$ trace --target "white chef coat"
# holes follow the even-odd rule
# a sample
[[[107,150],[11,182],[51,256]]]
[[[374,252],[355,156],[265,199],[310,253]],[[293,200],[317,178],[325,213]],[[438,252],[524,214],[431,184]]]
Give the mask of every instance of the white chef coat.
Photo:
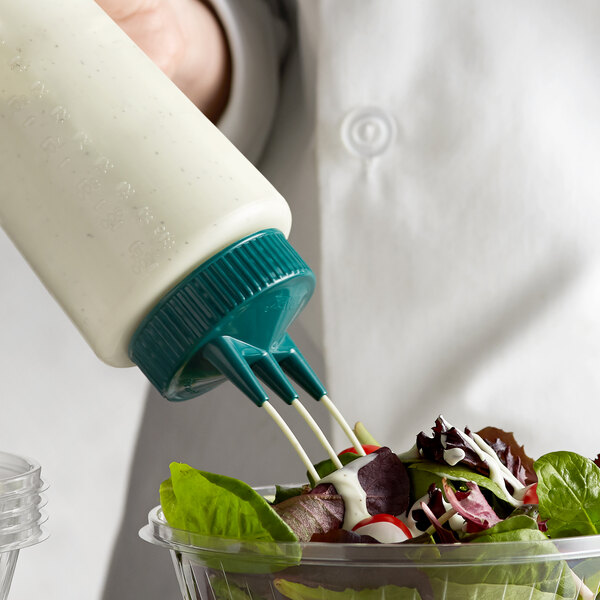
[[[343,0],[299,3],[302,62],[305,68],[303,94],[312,104],[312,126],[297,122],[298,92],[280,114],[261,166],[291,204],[294,217],[292,240],[318,271],[318,294],[310,308],[322,318],[305,321],[317,346],[324,349],[325,379],[331,394],[351,420],[361,418],[381,442],[397,447],[411,443],[415,432],[429,428],[440,411],[453,423],[479,428],[490,423],[513,431],[533,456],[559,447],[595,456],[600,445],[596,435],[597,395],[600,388],[600,235],[600,79],[596,64],[600,49],[600,6],[593,2],[457,2]],[[295,138],[312,132],[310,151]]]
[[[572,449],[593,457],[600,449],[596,436],[596,396],[600,390],[600,272],[599,247],[600,81],[596,65],[600,47],[600,5],[591,1],[436,2],[425,0],[299,0],[296,14],[275,13],[261,0],[213,0],[234,54],[232,98],[220,126],[250,156],[289,201],[294,217],[291,241],[318,274],[317,293],[291,332],[350,421],[361,418],[379,441],[401,450],[440,413],[456,425],[478,428],[490,424],[513,430],[532,456],[553,449]],[[145,406],[134,456],[125,512],[103,599],[179,597],[167,552],[136,539],[171,459],[260,483],[303,479],[302,466],[269,420],[228,384],[198,400],[172,406],[151,394]],[[117,453],[124,452],[112,485],[100,474],[93,480],[112,510],[92,514],[100,523],[98,552],[80,557],[81,532],[65,521],[73,547],[67,569],[76,578],[79,565],[94,584],[105,568],[107,543],[116,530],[129,450],[138,415],[135,404],[108,373],[93,380],[94,394],[110,394],[106,406],[129,404]],[[83,397],[66,398],[64,387],[55,387],[58,399],[43,397],[59,419]],[[76,414],[106,435],[116,420],[93,403],[95,414]],[[57,582],[45,598],[80,598],[81,590]],[[347,445],[317,405],[306,402],[340,447]],[[70,360],[79,351],[74,345],[55,376],[60,381],[71,377]],[[27,364],[45,365],[48,351],[31,357],[34,331],[27,341]],[[104,452],[88,426],[89,451]],[[314,459],[321,457],[308,435],[301,435]],[[73,499],[75,507],[85,507],[90,489]],[[85,597],[100,597],[100,588],[85,586]],[[11,399],[24,386],[18,380],[6,394]],[[59,446],[58,465],[73,448]],[[69,500],[64,488],[56,491],[56,503]],[[46,386],[28,380],[40,397]],[[282,37],[282,17],[289,22],[288,36]],[[89,459],[76,448],[76,464]],[[102,466],[115,468],[116,460],[106,457]],[[285,56],[282,72],[275,57]],[[39,549],[50,551],[50,540]]]

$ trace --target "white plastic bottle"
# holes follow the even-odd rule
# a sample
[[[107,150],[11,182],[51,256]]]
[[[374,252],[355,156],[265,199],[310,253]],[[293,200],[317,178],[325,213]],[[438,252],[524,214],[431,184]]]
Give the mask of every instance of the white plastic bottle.
[[[223,378],[223,374],[235,379],[240,368],[223,361],[223,352],[212,346],[210,362],[199,350],[214,338],[233,338],[269,354],[276,349],[293,348],[288,338],[282,347],[286,327],[308,299],[314,285],[312,273],[285,241],[291,225],[290,211],[284,199],[92,0],[0,0],[0,224],[102,360],[114,366],[130,366],[133,359],[166,397],[177,399],[193,396]],[[271,311],[275,323],[270,334],[240,331],[238,314],[251,312],[258,332],[260,316]],[[243,253],[226,254],[198,279],[193,273],[225,249],[236,247],[248,236]],[[185,280],[176,305],[162,312],[168,292]],[[246,358],[253,353],[237,349],[227,359]],[[253,373],[244,372],[237,384],[243,388]],[[164,340],[186,328],[183,338]],[[209,319],[198,331],[193,328],[208,315]],[[162,331],[153,330],[157,313]],[[138,349],[132,348],[132,337],[138,340]]]

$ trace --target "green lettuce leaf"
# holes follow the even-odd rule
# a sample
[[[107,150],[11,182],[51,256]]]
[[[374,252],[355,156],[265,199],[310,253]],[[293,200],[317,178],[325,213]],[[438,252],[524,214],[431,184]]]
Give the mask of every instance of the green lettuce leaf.
[[[292,487],[276,485],[276,491],[275,496],[271,504],[274,505],[278,504],[288,499],[309,491],[309,486]]]
[[[331,459],[326,459],[314,465],[317,472],[320,478],[321,479],[337,470],[337,468]],[[348,452],[339,456],[340,461],[344,467],[345,466],[360,457],[359,455],[352,452]],[[311,475],[306,473],[312,488],[319,482],[314,481]]]
[[[439,477],[431,472],[426,470],[422,471],[413,466],[417,463],[413,463],[406,468],[410,479],[411,491],[411,501],[413,502],[426,495],[432,483],[439,489],[441,490],[443,486],[442,481],[442,477]]]
[[[353,430],[357,438],[362,445],[374,445],[381,446],[368,431],[362,422],[357,422],[354,427]]]
[[[561,558],[553,543],[539,529],[536,520],[529,515],[520,512],[502,521],[487,530],[466,536],[462,541],[470,544],[481,543],[494,544],[483,547],[477,561],[472,561],[466,566],[455,566],[450,569],[426,569],[437,597],[458,600],[480,598],[512,600],[535,598],[539,600],[558,600],[565,599],[574,600],[577,596],[575,585],[566,563]],[[496,542],[522,542],[507,564],[498,563],[502,549]],[[551,557],[546,561],[530,560],[541,553]],[[453,548],[453,559],[457,558],[460,549]],[[444,588],[447,596],[439,595]],[[466,553],[471,553],[465,544],[464,549]],[[442,554],[446,549],[440,548]]]
[[[321,587],[310,587],[302,584],[281,579],[274,579],[275,588],[285,597],[291,600],[379,600],[383,599],[388,600],[421,600],[421,596],[415,589],[390,585],[382,586],[375,589],[369,589],[357,590],[347,589],[340,591],[336,591]]]
[[[461,540],[465,542],[474,542],[481,543],[503,541],[547,541],[547,537],[539,530],[536,520],[529,516],[524,514],[519,514],[501,521],[489,529],[469,535]]]
[[[333,490],[333,486],[329,486],[323,490],[327,493],[317,493],[313,492],[292,497],[273,507],[281,519],[285,521],[300,541],[309,542],[313,533],[326,533],[334,529],[340,528],[343,522],[345,508],[343,498],[338,494],[334,494],[328,491],[329,487]]]
[[[181,463],[170,463],[171,477],[160,485],[160,496],[161,504],[166,520],[172,527],[210,536],[218,536],[235,540],[293,542],[297,541],[296,535],[270,506],[266,500],[246,484],[233,478],[200,471]]]
[[[501,488],[489,478],[470,469],[460,466],[443,465],[432,461],[418,461],[408,465],[409,472],[414,470],[434,475],[438,479],[431,479],[437,483],[444,477],[452,481],[471,481],[477,484],[481,488],[487,489],[500,499],[504,499],[505,495]],[[419,492],[415,491],[415,495]]]
[[[253,597],[249,595],[246,591],[241,588],[236,584],[223,577],[215,577],[211,579],[211,588],[216,600],[253,600]]]
[[[547,520],[548,534],[552,538],[599,534],[600,530],[600,469],[590,460],[573,452],[560,451],[544,455],[533,464],[538,478],[537,494],[539,499],[540,519]]]
[[[528,585],[502,584],[490,584],[486,583],[464,584],[443,580],[432,581],[435,598],[441,600],[575,600],[576,596],[572,595],[564,596],[552,591],[543,591],[535,587]]]
[[[593,595],[597,596],[600,592],[600,558],[594,557],[595,558],[586,559],[580,562],[577,562],[572,569],[575,574],[591,592]]]
[[[537,539],[533,530],[523,530],[523,534],[519,536],[522,542],[529,540],[537,543],[530,544],[531,552],[529,558],[526,552],[522,552],[508,564],[473,564],[469,566],[457,566],[447,569],[424,569],[430,575],[430,582],[434,591],[446,589],[447,596],[435,596],[440,598],[462,600],[469,598],[483,598],[511,600],[523,598],[546,598],[554,600],[568,599],[573,600],[577,599],[577,592],[573,578],[565,562],[559,559],[541,562],[537,561],[527,562],[539,552],[539,539]],[[513,536],[507,534],[496,537],[496,541],[510,541]],[[494,560],[493,551],[489,551],[489,557]],[[551,542],[547,540],[548,548],[551,552]],[[486,558],[485,552],[480,558],[484,562]]]

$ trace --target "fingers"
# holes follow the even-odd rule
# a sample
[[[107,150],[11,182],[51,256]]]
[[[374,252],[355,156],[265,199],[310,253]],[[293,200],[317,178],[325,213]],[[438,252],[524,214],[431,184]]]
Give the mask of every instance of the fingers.
[[[125,20],[140,14],[144,12],[156,10],[161,0],[95,0],[98,5],[118,23]]]
[[[175,10],[176,4],[167,0],[96,0],[97,3],[153,61],[170,77],[175,73],[184,50],[184,40]]]
[[[225,36],[216,17],[204,3],[198,0],[95,0],[98,4],[180,89],[210,118],[217,118],[224,108],[228,96],[231,69],[228,45]]]

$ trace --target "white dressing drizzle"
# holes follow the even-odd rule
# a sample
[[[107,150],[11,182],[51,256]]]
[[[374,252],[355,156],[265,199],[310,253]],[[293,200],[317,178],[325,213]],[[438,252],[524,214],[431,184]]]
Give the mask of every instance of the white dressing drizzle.
[[[295,407],[319,441],[328,454],[333,463],[337,469],[342,468],[343,465],[326,437],[321,429],[312,416],[304,406],[298,399],[292,401],[291,405]]]
[[[416,521],[413,516],[413,511],[420,508],[420,502],[428,502],[429,498],[428,493],[422,497],[416,500],[416,501],[410,508],[406,514],[399,515],[398,517],[407,527],[410,531],[413,537],[417,537],[419,535],[424,532],[418,528],[416,524]]]
[[[462,516],[458,514],[454,514],[449,520],[450,528],[456,531],[461,531],[465,530],[466,524],[466,520]],[[447,511],[452,509],[451,504],[444,502],[444,506]]]
[[[443,456],[444,460],[451,466],[454,466],[466,457],[465,453],[462,449],[458,448],[451,448],[449,449],[444,449]]]
[[[459,462],[464,459],[466,455],[463,449],[457,448],[447,448],[447,433],[440,433],[440,441],[443,448],[444,448],[443,457],[447,464],[451,466],[455,466]]]
[[[327,395],[323,395],[320,400],[340,426],[351,442],[359,456],[365,456],[365,452],[356,435],[340,412]]]
[[[466,445],[474,451],[482,461],[486,463],[490,472],[490,479],[499,486],[504,493],[506,501],[515,506],[519,506],[523,504],[522,500],[518,499],[510,494],[506,486],[506,480],[510,483],[518,497],[521,490],[525,487],[502,463],[493,449],[478,435],[473,433],[473,439],[463,432],[456,428],[458,434]],[[446,428],[449,429],[453,427],[440,415],[440,419]],[[445,439],[441,444],[445,447]]]
[[[505,480],[509,482],[515,491],[527,487],[522,483],[521,483],[505,465],[501,462],[493,449],[476,433],[472,433],[473,438],[479,447],[497,463],[502,473]]]
[[[419,529],[413,516],[413,511],[417,510],[421,510],[421,503],[423,502],[427,504],[429,501],[429,495],[425,494],[424,496],[416,500],[407,513],[397,517],[407,526],[413,536],[416,537],[422,534],[425,530]],[[458,514],[454,514],[448,521],[450,528],[455,531],[463,531],[466,524],[465,519]],[[442,498],[442,501],[445,511],[451,510],[452,506]]]
[[[295,450],[313,479],[318,480],[319,476],[316,470],[305,451],[296,437],[289,427],[273,406],[267,401],[265,401],[262,406],[279,427]]]
[[[376,458],[376,454],[374,453],[361,457],[354,460],[341,469],[339,469],[319,481],[318,484],[329,483],[334,485],[338,494],[343,498],[345,507],[344,522],[342,528],[349,531],[359,522],[371,516],[367,509],[366,502],[367,496],[358,479],[358,471]]]

